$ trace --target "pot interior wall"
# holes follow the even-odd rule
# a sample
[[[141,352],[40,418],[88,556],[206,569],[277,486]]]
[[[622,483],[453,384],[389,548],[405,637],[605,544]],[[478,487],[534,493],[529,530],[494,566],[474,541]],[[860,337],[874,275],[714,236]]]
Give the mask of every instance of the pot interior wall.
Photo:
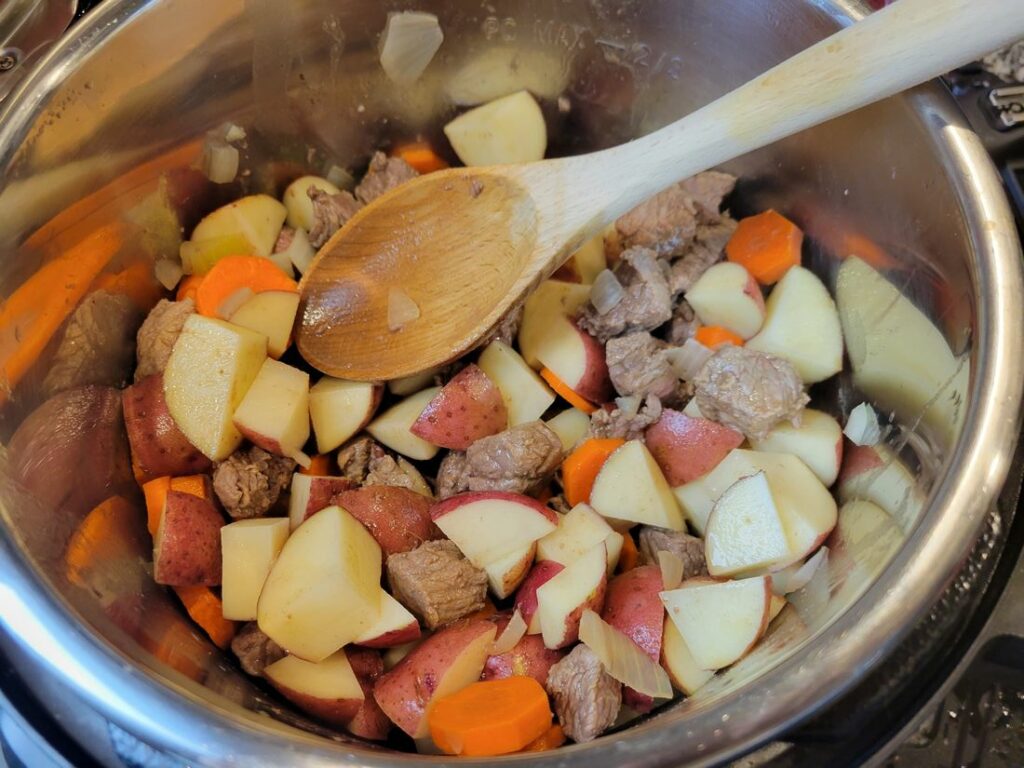
[[[11,114],[0,154],[0,295],[9,296],[44,264],[102,237],[117,237],[121,247],[103,272],[115,274],[136,262],[173,254],[199,216],[242,192],[279,192],[302,172],[325,173],[334,166],[360,173],[374,148],[421,135],[444,147],[440,127],[472,96],[506,93],[501,82],[466,75],[467,67],[486,58],[509,79],[541,96],[555,153],[568,154],[606,147],[649,132],[691,111],[837,28],[840,12],[826,2],[718,0],[597,0],[450,2],[423,0],[414,7],[439,15],[446,40],[426,75],[411,88],[398,88],[384,77],[377,60],[377,41],[388,12],[408,7],[395,2],[299,0],[282,5],[271,0],[170,0],[120,2],[119,30],[75,58],[76,68],[49,71],[43,104],[25,98]],[[928,105],[937,95],[930,87],[849,116],[729,164],[742,179],[730,205],[737,216],[772,206],[798,222],[809,234],[809,264],[831,282],[842,259],[854,253],[870,259],[935,322],[966,366],[974,317],[970,263],[972,247],[955,189],[939,156]],[[186,618],[173,594],[153,585],[146,566],[150,544],[138,493],[113,437],[90,444],[88,464],[43,476],[46,463],[5,465],[0,480],[3,526],[23,547],[39,572],[95,632],[152,676],[208,698],[211,707],[256,711],[328,735],[239,671],[231,656],[216,650]],[[761,649],[698,695],[656,716],[678,718],[713,701],[728,685],[753,684],[758,673],[796,652],[861,594],[898,542],[871,543],[854,559],[835,559],[830,582],[784,613]],[[912,414],[897,413],[901,425],[886,438],[916,477],[917,492],[927,493],[951,450],[958,428],[919,428]],[[246,128],[242,173],[233,185],[212,185],[195,169],[205,133],[229,120]],[[44,401],[52,340],[19,380],[0,413],[4,443],[26,415]],[[68,544],[89,509],[115,492],[131,498],[103,530],[102,557],[69,565]],[[878,393],[857,391],[848,376],[815,392],[837,415]],[[0,349],[8,349],[19,340],[0,336]]]

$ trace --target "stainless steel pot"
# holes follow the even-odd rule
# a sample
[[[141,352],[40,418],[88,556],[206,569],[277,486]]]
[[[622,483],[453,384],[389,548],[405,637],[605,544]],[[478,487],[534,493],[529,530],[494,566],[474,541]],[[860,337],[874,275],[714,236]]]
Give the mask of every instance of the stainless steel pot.
[[[543,95],[555,151],[569,153],[605,146],[646,133],[699,106],[856,18],[863,8],[841,0],[700,0],[419,2],[414,8],[438,13],[447,38],[437,58],[416,87],[398,90],[379,71],[375,46],[387,12],[412,6],[396,3],[246,0],[108,0],[55,49],[9,99],[0,121],[0,287],[7,298],[42,264],[113,228],[121,245],[108,271],[171,250],[200,212],[241,190],[276,190],[300,172],[359,167],[374,147],[419,133],[432,138],[461,102],[492,86],[464,72],[471,61],[489,55],[508,79]],[[816,394],[840,413],[866,397],[897,417],[888,441],[916,482],[900,533],[886,541],[865,541],[834,562],[824,591],[806,595],[777,623],[761,649],[700,693],[594,743],[500,762],[535,765],[588,766],[708,765],[741,754],[820,709],[875,669],[964,573],[1005,476],[1018,429],[1023,341],[1017,309],[1024,290],[1019,245],[995,170],[940,85],[928,85],[732,163],[742,179],[732,206],[740,213],[772,206],[795,218],[812,238],[812,265],[831,280],[841,259],[853,253],[874,259],[900,291],[932,319],[963,367],[934,399],[953,398],[940,419],[930,400],[916,412],[892,403],[889,391],[858,391],[849,376]],[[315,726],[245,676],[190,625],[172,596],[153,585],[146,570],[148,540],[141,511],[122,514],[104,536],[104,556],[83,569],[70,568],[64,549],[84,515],[106,493],[104,445],[82,452],[82,471],[45,476],[5,454],[0,470],[0,638],[35,690],[100,758],[112,762],[126,735],[190,765],[393,765],[442,761],[362,744]],[[233,185],[210,186],[193,169],[204,134],[227,120],[246,127],[242,177]],[[42,400],[51,345],[20,379],[7,356],[20,340],[10,326],[0,328],[0,349],[11,394],[1,412],[4,438]]]

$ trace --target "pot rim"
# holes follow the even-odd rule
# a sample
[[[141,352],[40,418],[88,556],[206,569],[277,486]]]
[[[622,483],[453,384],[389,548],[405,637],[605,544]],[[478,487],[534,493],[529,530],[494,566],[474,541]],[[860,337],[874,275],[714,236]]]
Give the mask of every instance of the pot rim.
[[[928,84],[902,95],[929,124],[935,151],[943,157],[962,208],[975,258],[969,261],[977,317],[970,398],[961,435],[940,483],[932,492],[925,515],[933,524],[916,528],[872,586],[800,651],[759,675],[756,684],[741,686],[679,722],[683,715],[668,712],[589,745],[572,745],[542,757],[537,754],[460,762],[465,767],[496,763],[596,768],[621,765],[714,764],[746,752],[836,700],[888,656],[945,591],[971,550],[1002,486],[1017,438],[1023,382],[1020,360],[1024,359],[1024,330],[1015,305],[1024,291],[1024,277],[1016,228],[995,167],[943,88]],[[181,676],[181,684],[158,680],[76,620],[64,599],[34,575],[34,568],[9,537],[0,537],[0,625],[6,638],[97,711],[151,746],[202,764],[337,766],[342,761],[365,766],[442,764],[450,759],[362,749],[316,737],[223,701],[223,707],[213,711],[203,700],[200,685]],[[27,130],[32,115],[71,72],[122,25],[151,7],[155,0],[108,0],[61,41],[8,99],[0,119],[0,162],[6,164]],[[811,0],[841,24],[857,19],[861,11],[844,0]]]

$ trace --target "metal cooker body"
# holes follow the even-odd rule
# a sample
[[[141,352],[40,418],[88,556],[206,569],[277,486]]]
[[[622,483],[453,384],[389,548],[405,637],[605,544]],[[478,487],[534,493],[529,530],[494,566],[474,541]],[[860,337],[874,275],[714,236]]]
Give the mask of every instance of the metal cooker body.
[[[415,88],[401,90],[388,82],[376,62],[376,42],[387,12],[406,5],[305,0],[282,7],[268,0],[108,0],[77,27],[9,99],[0,122],[0,287],[5,295],[45,261],[108,220],[132,221],[130,248],[164,248],[168,230],[140,217],[139,203],[192,165],[204,132],[230,119],[246,128],[245,174],[233,188],[194,188],[179,209],[182,223],[219,195],[274,190],[301,172],[360,166],[374,148],[397,137],[433,136],[469,95],[453,85],[470,61],[503,52],[522,84],[541,96],[556,153],[570,153],[607,146],[648,132],[688,112],[855,18],[863,9],[850,2],[703,0],[610,3],[598,0],[417,3],[439,16],[447,37],[437,59]],[[971,372],[959,429],[923,431],[911,418],[891,434],[930,499],[877,579],[836,576],[847,587],[809,613],[790,612],[764,648],[698,696],[664,709],[593,744],[572,746],[541,757],[508,757],[495,762],[571,767],[710,765],[740,754],[818,711],[879,665],[956,580],[981,537],[1009,464],[1020,408],[1022,335],[1017,310],[1024,286],[1015,229],[992,164],[942,89],[930,85],[777,144],[729,166],[743,178],[733,201],[736,214],[776,206],[799,221],[813,243],[808,263],[832,280],[844,249],[866,240],[891,257],[900,290],[927,312]],[[439,763],[444,759],[389,752],[332,734],[282,705],[206,642],[146,573],[146,535],[127,519],[109,572],[87,589],[69,582],[61,560],[69,532],[84,513],[72,491],[59,509],[47,508],[9,473],[5,456],[0,478],[0,646],[26,670],[29,684],[52,705],[69,704],[62,716],[86,743],[110,746],[99,721],[187,764],[328,766]],[[5,434],[41,400],[41,393],[24,384],[4,415]],[[840,413],[863,398],[846,378],[816,393]],[[99,716],[71,717],[76,707]]]

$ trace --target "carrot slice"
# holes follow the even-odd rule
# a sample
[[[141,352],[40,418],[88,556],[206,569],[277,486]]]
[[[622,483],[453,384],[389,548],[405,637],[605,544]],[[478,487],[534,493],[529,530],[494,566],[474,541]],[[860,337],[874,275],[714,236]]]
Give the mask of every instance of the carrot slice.
[[[120,249],[122,242],[120,226],[109,225],[98,229],[43,266],[13,292],[0,307],[0,406],[8,400],[13,389],[36,361],[69,314],[74,310],[100,272]]]
[[[196,291],[196,309],[199,314],[209,317],[218,317],[218,310],[225,301],[237,291],[244,288],[249,288],[255,293],[274,290],[289,291],[297,291],[297,284],[269,259],[255,256],[229,256],[220,259],[206,275]]]
[[[187,586],[185,587],[176,587],[175,591],[185,607],[189,615],[209,636],[216,646],[222,649],[228,648],[237,630],[236,622],[224,619],[222,600],[206,586]]]
[[[633,569],[639,565],[639,551],[631,535],[627,532],[623,534],[623,544],[620,554],[618,564],[618,572],[624,573]]]
[[[147,510],[147,527],[152,536],[156,536],[168,491],[174,490],[200,497],[205,499],[209,491],[205,474],[172,478],[167,476],[157,478],[146,483],[142,486]]]
[[[179,283],[176,297],[177,301],[182,301],[189,298],[196,300],[198,290],[205,276],[193,274],[187,276]]]
[[[435,152],[427,142],[419,141],[401,145],[393,150],[393,155],[402,159],[422,175],[447,168],[449,164]]]
[[[89,512],[72,535],[65,553],[68,580],[84,587],[83,573],[106,554],[105,543],[116,539],[117,532],[127,513],[133,512],[131,503],[120,496],[114,496],[105,500]]]
[[[528,676],[515,676],[507,678],[473,683],[456,693],[440,698],[428,713],[428,722],[432,739],[437,747],[448,754],[470,756],[496,756],[518,751],[546,733],[551,728],[552,714],[547,695],[540,683]]]
[[[547,382],[556,393],[572,405],[582,411],[588,414],[592,413],[597,410],[597,406],[591,403],[576,393],[570,388],[549,369],[545,367],[540,372],[541,377]]]
[[[743,338],[736,334],[720,326],[702,326],[695,331],[694,339],[701,344],[709,349],[714,349],[727,344],[738,346],[743,346],[744,342]]]
[[[577,447],[564,461],[562,467],[562,479],[567,503],[571,506],[589,501],[591,491],[599,471],[609,456],[619,447],[624,444],[624,440],[616,438],[593,438],[587,440]]]
[[[553,724],[545,733],[522,749],[520,752],[539,752],[554,749],[565,743],[566,737],[561,726],[557,724]]]
[[[309,467],[302,467],[298,470],[300,474],[315,476],[329,476],[331,473],[331,456],[320,454],[311,457]]]
[[[757,215],[742,219],[726,247],[727,260],[743,265],[760,284],[767,285],[775,283],[792,267],[800,265],[803,233],[795,224],[772,209]]]

